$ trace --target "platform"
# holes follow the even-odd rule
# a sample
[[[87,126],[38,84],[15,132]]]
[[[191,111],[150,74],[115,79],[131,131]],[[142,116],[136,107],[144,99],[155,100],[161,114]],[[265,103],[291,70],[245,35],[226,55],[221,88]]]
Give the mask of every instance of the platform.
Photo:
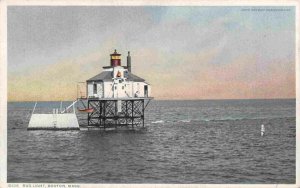
[[[79,98],[77,99],[86,100],[91,100],[91,101],[95,100],[99,101],[97,100],[106,101],[119,101],[117,100],[124,101],[122,100],[126,101],[131,100],[131,101],[136,100],[151,100],[155,98],[153,97],[134,97],[118,98],[104,98],[94,97],[90,97],[88,98]]]
[[[76,115],[76,114],[71,113],[69,114],[32,114],[32,116],[31,118],[27,129],[30,130],[80,130]]]

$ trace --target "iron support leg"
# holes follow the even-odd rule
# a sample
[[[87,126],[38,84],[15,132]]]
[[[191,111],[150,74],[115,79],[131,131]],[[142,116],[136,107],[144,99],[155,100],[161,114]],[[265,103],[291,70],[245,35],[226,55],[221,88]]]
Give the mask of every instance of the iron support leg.
[[[144,110],[145,112],[144,104],[144,100],[142,100],[142,104],[143,102],[142,107],[142,116],[143,126],[144,128]]]

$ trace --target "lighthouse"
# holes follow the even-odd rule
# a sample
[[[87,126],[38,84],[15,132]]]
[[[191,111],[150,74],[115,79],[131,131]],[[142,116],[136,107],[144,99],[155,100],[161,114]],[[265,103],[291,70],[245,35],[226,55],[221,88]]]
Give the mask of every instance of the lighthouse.
[[[87,110],[88,114],[87,121],[88,127],[98,127],[103,128],[123,126],[129,126],[133,127],[138,126],[144,126],[144,116],[145,110],[150,101],[154,97],[151,97],[151,85],[142,78],[132,73],[131,55],[129,51],[127,55],[127,65],[122,67],[121,58],[121,54],[115,50],[110,56],[110,62],[109,66],[104,66],[102,72],[94,76],[86,81],[86,90],[87,94],[86,98],[87,102]]]
[[[34,113],[38,102],[35,103],[27,130],[80,130],[85,127],[90,128],[113,128],[124,127],[124,126],[133,128],[141,126],[144,127],[145,121],[145,110],[147,106],[152,99],[151,94],[151,86],[142,78],[132,73],[131,57],[130,52],[128,52],[127,59],[127,66],[122,66],[121,61],[121,55],[115,50],[110,56],[110,66],[104,66],[102,72],[87,80],[79,83],[86,83],[86,93],[85,97],[77,85],[77,99],[64,109],[61,101],[60,110],[57,108],[53,109],[53,114]],[[79,124],[76,114],[75,106],[79,101],[85,108],[77,108],[77,111],[87,113],[87,122],[84,126]],[[78,96],[78,88],[80,92],[80,96]]]

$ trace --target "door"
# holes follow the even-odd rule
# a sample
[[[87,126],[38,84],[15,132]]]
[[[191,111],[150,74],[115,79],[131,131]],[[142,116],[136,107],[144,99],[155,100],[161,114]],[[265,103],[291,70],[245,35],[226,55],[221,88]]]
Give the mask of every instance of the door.
[[[95,82],[93,85],[93,95],[96,96],[97,94],[97,84]]]
[[[148,97],[148,85],[144,85],[144,97]]]

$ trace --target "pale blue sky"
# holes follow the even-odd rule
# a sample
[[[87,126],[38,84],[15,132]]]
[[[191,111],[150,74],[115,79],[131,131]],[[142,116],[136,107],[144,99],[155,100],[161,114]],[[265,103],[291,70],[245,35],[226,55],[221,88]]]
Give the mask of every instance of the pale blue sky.
[[[99,65],[99,69],[109,63],[109,55],[115,48],[124,55],[123,59],[125,64],[125,55],[128,50],[132,51],[133,60],[139,60],[144,62],[133,61],[133,66],[142,72],[144,67],[150,70],[144,76],[156,85],[161,83],[154,80],[153,75],[160,76],[157,72],[162,72],[168,69],[177,74],[180,70],[187,71],[187,66],[196,61],[194,71],[202,72],[204,67],[214,66],[206,72],[214,72],[217,67],[236,65],[238,61],[244,61],[253,60],[248,67],[255,66],[256,72],[261,73],[255,77],[244,73],[236,75],[236,79],[244,80],[248,82],[260,78],[265,74],[263,70],[272,70],[284,65],[282,80],[295,68],[295,7],[235,7],[231,6],[225,7],[195,7],[146,6],[126,7],[69,7],[13,6],[8,8],[8,70],[9,78],[22,75],[25,77],[32,74],[38,68],[47,70],[50,66],[68,59],[75,60],[79,58],[96,52],[102,55],[95,60]],[[87,78],[93,74],[90,70],[96,65],[86,62],[82,69]],[[246,8],[259,8],[261,11],[245,11]]]

